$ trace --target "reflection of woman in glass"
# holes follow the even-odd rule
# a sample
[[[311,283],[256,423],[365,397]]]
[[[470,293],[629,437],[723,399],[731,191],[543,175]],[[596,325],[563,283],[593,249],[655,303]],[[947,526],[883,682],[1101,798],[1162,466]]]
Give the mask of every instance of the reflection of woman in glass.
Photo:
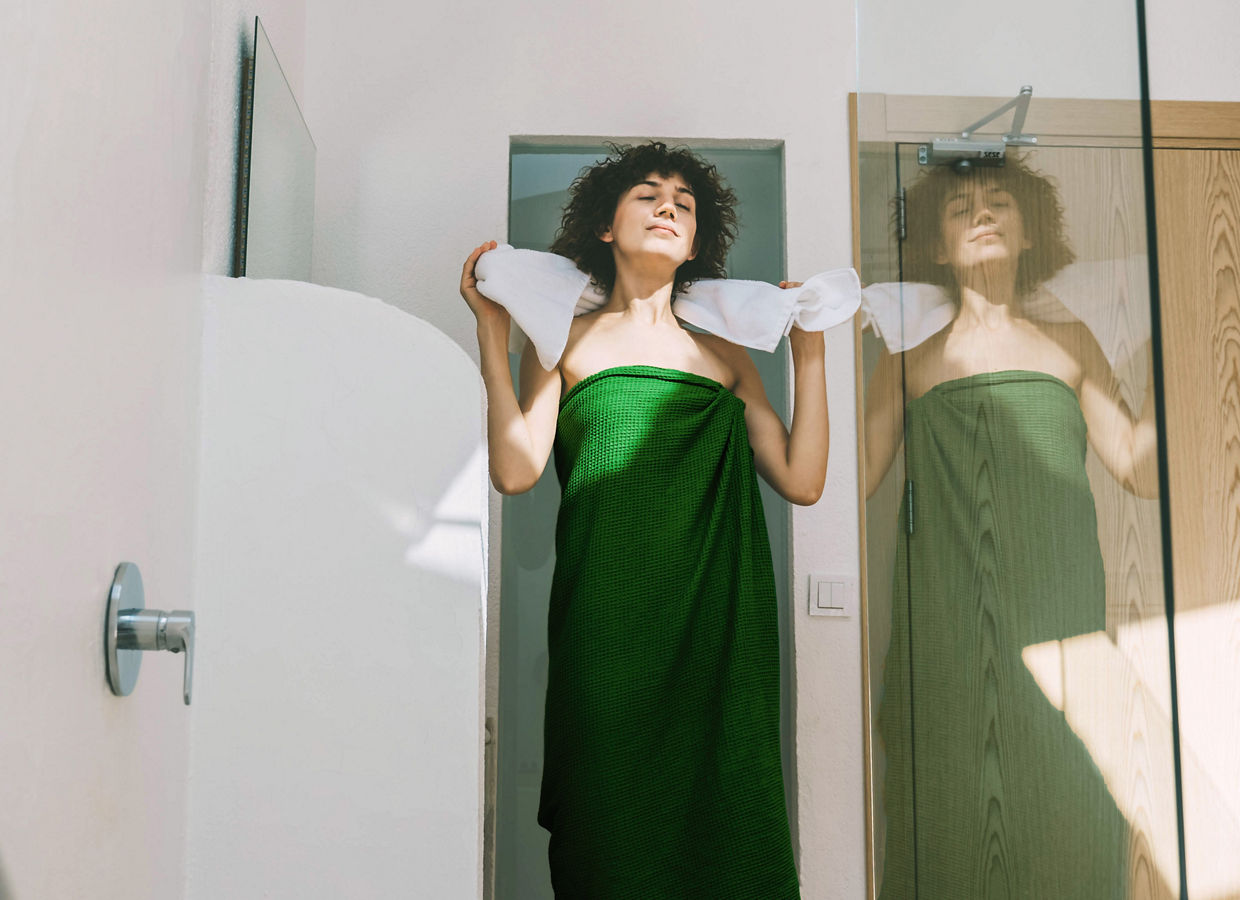
[[[869,493],[882,481],[903,439],[908,483],[901,511],[892,628],[879,722],[889,761],[884,786],[887,832],[881,896],[888,898],[1117,898],[1125,896],[1126,828],[1098,768],[1024,665],[1021,653],[1029,645],[1105,629],[1105,584],[1093,500],[1085,470],[1086,440],[1115,478],[1131,491],[1151,496],[1156,484],[1152,411],[1148,396],[1140,418],[1132,415],[1098,343],[1082,324],[1034,321],[1022,306],[1042,282],[1074,259],[1065,239],[1062,210],[1052,184],[1018,161],[961,175],[951,169],[931,169],[907,194],[906,280],[938,283],[955,295],[958,311],[949,326],[902,354],[883,352],[867,395],[866,468]]]
[[[509,313],[477,292],[474,268],[491,243],[476,248],[465,263],[460,290],[476,317],[487,400],[491,479],[504,494],[526,491],[538,480],[553,447],[562,492],[549,620],[549,663],[540,823],[551,832],[549,856],[556,897],[596,900],[779,899],[799,897],[784,798],[779,741],[779,655],[773,569],[754,470],[792,502],[813,503],[823,488],[827,453],[827,415],[822,334],[792,331],[796,410],[790,434],[770,405],[746,351],[714,336],[689,332],[671,315],[672,296],[696,278],[723,277],[726,252],[735,234],[734,196],[712,168],[688,152],[655,143],[623,149],[574,182],[554,249],[593,277],[608,298],[603,308],[573,320],[566,350],[555,368],[545,371],[529,348],[522,359],[520,400],[514,393],[507,358]]]

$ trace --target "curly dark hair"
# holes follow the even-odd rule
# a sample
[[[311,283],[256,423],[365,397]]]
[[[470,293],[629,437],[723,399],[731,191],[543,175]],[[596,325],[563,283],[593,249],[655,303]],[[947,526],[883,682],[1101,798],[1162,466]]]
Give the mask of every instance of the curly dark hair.
[[[582,170],[569,188],[569,199],[550,251],[571,259],[606,295],[611,293],[616,275],[612,245],[601,240],[602,233],[611,226],[621,195],[654,173],[664,178],[676,175],[683,179],[695,195],[697,255],[677,268],[673,290],[676,295],[697,279],[726,277],[725,260],[738,231],[737,198],[715,167],[684,147],[670,148],[659,140],[637,145],[608,144],[609,157]]]
[[[1031,168],[1025,160],[1010,153],[1003,167],[973,167],[961,172],[949,167],[931,167],[907,190],[905,204],[907,237],[903,251],[903,280],[938,284],[958,291],[959,287],[951,266],[936,261],[941,249],[941,230],[942,214],[947,202],[959,191],[964,180],[980,181],[989,188],[1002,189],[1011,194],[1022,215],[1025,231],[1033,246],[1020,255],[1015,286],[1018,294],[1028,294],[1076,258],[1067,238],[1064,211],[1056,186],[1048,176]]]

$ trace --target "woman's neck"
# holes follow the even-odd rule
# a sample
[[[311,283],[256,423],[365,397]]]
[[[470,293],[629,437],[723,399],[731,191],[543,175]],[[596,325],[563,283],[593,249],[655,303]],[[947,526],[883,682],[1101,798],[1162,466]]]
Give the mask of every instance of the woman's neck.
[[[998,327],[1021,316],[1016,292],[1014,274],[980,271],[971,278],[960,279],[960,309],[957,319],[965,324],[971,324],[989,328]]]
[[[622,314],[644,324],[655,324],[663,322],[677,323],[671,311],[671,302],[674,283],[665,272],[644,272],[618,270],[615,283],[607,301],[602,308],[602,312]]]

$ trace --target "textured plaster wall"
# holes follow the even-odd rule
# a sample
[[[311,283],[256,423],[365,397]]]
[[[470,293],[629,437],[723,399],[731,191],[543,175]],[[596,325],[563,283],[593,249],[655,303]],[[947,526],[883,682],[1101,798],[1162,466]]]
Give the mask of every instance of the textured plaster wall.
[[[138,0],[123,4],[18,1],[6,4],[0,38],[0,510],[0,602],[7,622],[0,634],[5,685],[0,701],[0,895],[17,899],[180,897],[184,863],[185,772],[190,712],[180,703],[180,658],[147,659],[133,696],[112,697],[105,682],[102,636],[106,593],[116,564],[127,559],[141,566],[148,605],[182,609],[192,605],[200,314],[196,278],[201,259],[210,16],[208,6],[189,0]]]

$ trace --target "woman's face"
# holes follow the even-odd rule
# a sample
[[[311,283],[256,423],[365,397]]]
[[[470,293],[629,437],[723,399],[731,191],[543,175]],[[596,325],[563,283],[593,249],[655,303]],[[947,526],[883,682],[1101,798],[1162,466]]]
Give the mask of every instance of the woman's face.
[[[1008,191],[982,179],[965,180],[957,192],[948,196],[940,217],[940,245],[936,261],[941,265],[949,264],[959,274],[981,265],[1010,265],[1014,274],[1021,252],[1033,246],[1026,234],[1022,214],[1013,197]]]
[[[696,256],[696,201],[690,188],[679,175],[663,176],[651,172],[644,180],[628,190],[619,199],[611,226],[600,235],[601,240],[614,244],[616,252],[624,256],[653,255],[664,257],[676,267]]]

